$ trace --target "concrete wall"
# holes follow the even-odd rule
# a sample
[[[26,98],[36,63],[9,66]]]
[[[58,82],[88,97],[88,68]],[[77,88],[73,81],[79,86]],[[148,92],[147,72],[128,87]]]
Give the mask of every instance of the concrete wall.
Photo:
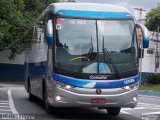
[[[149,32],[151,33],[150,36],[150,41],[151,39],[149,46],[149,48],[145,49],[144,52],[144,58],[142,60],[142,79],[144,82],[144,80],[149,74],[154,73],[159,74],[160,72],[160,33],[158,39],[159,42],[155,42],[157,41],[157,33]],[[157,59],[159,62],[159,66],[156,67],[155,63],[156,55],[156,51],[158,51],[159,57],[159,59]],[[151,52],[148,52],[149,51]]]
[[[142,61],[142,72],[149,73],[160,73],[160,65],[156,67],[155,64],[156,55],[156,51],[158,51],[159,57],[159,59],[157,59],[159,62],[160,63],[160,35],[159,33],[159,38],[158,40],[159,42],[157,42],[157,33],[150,32],[150,41],[151,39],[149,46],[149,48],[145,49],[144,52],[144,57]],[[148,52],[148,51],[152,51],[153,52]]]
[[[9,60],[8,57],[10,53],[10,51],[4,51],[0,52],[0,81],[2,81],[6,80],[4,81],[8,80],[6,81],[14,80],[23,81],[24,79],[24,53],[17,55],[14,60]]]

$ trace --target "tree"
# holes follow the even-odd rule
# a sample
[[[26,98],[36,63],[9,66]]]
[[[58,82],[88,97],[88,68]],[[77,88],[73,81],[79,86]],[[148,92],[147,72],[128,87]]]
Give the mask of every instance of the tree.
[[[149,12],[148,11],[146,18],[147,16],[147,20],[146,25],[149,30],[153,31],[157,29],[159,25],[160,28],[160,6],[157,7],[153,9]]]
[[[4,0],[1,0],[0,3],[0,9],[1,7],[0,14],[0,49],[1,51],[5,49],[10,49],[14,52],[18,51],[20,49],[16,46],[19,45],[21,43],[22,35],[23,35],[23,31],[25,31],[26,27],[25,18],[24,20],[23,15],[20,11],[24,10],[23,9],[23,0],[17,0],[19,1],[13,0],[8,1]]]
[[[14,58],[14,56],[24,50],[24,46],[25,42],[23,40],[24,34],[28,28],[35,20],[41,13],[51,2],[55,2],[57,0],[0,0],[0,51],[5,50],[7,49],[12,51],[11,58]]]

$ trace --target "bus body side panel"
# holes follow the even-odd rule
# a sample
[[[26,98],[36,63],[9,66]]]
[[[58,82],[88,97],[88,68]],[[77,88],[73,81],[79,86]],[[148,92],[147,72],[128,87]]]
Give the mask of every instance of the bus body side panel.
[[[43,24],[41,22],[39,26],[38,22],[34,27],[32,38],[31,38],[33,42],[31,46],[31,47],[26,50],[25,63],[25,85],[28,92],[28,86],[29,88],[28,82],[28,78],[29,80],[31,91],[31,93],[40,98],[44,97],[43,96],[43,92],[42,88],[43,84],[43,80],[47,75],[47,53],[48,49],[47,45],[45,41],[45,37],[44,33],[45,31],[45,27],[41,25]]]
[[[28,86],[28,79],[29,77],[31,88],[31,93],[35,95],[40,98],[42,98],[42,81],[47,75],[47,47],[45,43],[40,44],[38,43],[34,43],[28,54],[27,53],[28,63],[27,61],[25,65],[26,71],[26,77],[25,81],[26,81],[25,83],[27,87],[26,88],[27,90]]]

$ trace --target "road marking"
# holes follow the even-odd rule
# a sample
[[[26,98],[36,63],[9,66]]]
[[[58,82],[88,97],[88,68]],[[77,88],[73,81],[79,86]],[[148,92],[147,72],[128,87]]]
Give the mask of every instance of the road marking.
[[[160,113],[159,109],[160,111],[160,105],[156,104],[144,103],[138,103],[137,107],[133,108],[122,108],[122,113],[127,114],[129,113],[129,115],[140,118],[140,117],[142,114],[142,116],[145,115],[155,115],[160,114]],[[139,116],[140,115],[136,116],[132,114],[132,109],[133,111],[136,110],[150,110],[147,112],[149,113],[145,112],[147,113],[143,113],[143,111],[140,116]],[[158,112],[149,112],[150,111],[152,110],[157,110]]]
[[[10,106],[0,106],[0,108],[10,108]]]
[[[136,110],[147,109],[145,108],[150,109],[160,109],[160,108],[155,108],[157,107],[152,108],[148,108],[148,106],[143,106],[145,107],[137,107],[133,109],[129,108],[122,108],[122,110]],[[153,106],[152,105],[152,107],[153,107]]]
[[[16,109],[14,105],[13,99],[11,93],[11,89],[9,89],[7,93],[8,95],[8,101],[6,100],[0,100],[0,115],[13,115],[11,114],[15,115],[18,115],[19,114]],[[23,120],[25,120],[24,118]]]
[[[4,114],[6,113],[0,113],[0,115]]]
[[[147,106],[145,105],[150,106],[159,106],[160,108],[160,105],[152,104],[140,104],[136,106]]]
[[[141,119],[141,117],[137,116],[125,111],[121,110],[121,113],[129,115],[137,118]]]
[[[142,107],[143,105],[144,108],[153,109],[160,109],[160,105],[155,104],[143,103],[139,103],[138,107]]]
[[[7,103],[0,103],[0,105],[3,104],[9,104]]]
[[[130,108],[122,108],[122,110],[133,110]]]
[[[130,115],[131,113],[121,110],[121,113]]]
[[[160,112],[149,112],[147,113],[142,114],[144,115],[148,115],[153,114],[153,115],[156,114],[160,114]]]
[[[9,105],[9,101],[7,100],[0,100],[0,115],[5,114],[11,114],[12,112]]]
[[[140,104],[145,105],[156,105],[158,104],[154,104],[146,103],[138,103],[138,105],[142,105]]]
[[[138,103],[137,107],[133,108],[123,108],[121,109],[125,111],[128,110],[134,110],[147,109],[145,108],[152,109],[160,109],[160,106],[155,104],[142,103]]]
[[[11,93],[11,89],[9,89],[8,92],[8,96],[10,108],[14,115],[15,114],[19,114],[16,109],[14,105],[13,99]]]
[[[144,98],[149,98],[160,99],[160,96],[153,96],[143,95],[139,95],[139,97]]]
[[[160,108],[149,108],[155,110],[160,110]]]
[[[0,109],[0,111],[10,111],[12,110],[4,109]]]
[[[8,103],[10,102],[7,100],[0,100],[0,104],[1,102]]]

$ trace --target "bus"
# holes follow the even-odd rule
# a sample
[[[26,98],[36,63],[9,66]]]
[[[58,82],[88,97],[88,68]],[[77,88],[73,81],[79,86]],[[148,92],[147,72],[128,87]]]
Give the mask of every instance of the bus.
[[[105,109],[109,115],[118,115],[122,107],[135,108],[138,100],[139,72],[139,61],[141,50],[148,47],[149,43],[148,31],[146,27],[136,22],[135,18],[129,10],[123,7],[108,4],[86,3],[73,3],[53,3],[49,5],[29,29],[25,38],[30,44],[27,45],[25,53],[25,88],[29,95],[29,100],[33,101],[35,97],[43,100],[45,104],[45,108],[47,112],[51,112],[54,109],[64,107],[96,107],[100,109]],[[140,31],[140,35],[137,31]]]

